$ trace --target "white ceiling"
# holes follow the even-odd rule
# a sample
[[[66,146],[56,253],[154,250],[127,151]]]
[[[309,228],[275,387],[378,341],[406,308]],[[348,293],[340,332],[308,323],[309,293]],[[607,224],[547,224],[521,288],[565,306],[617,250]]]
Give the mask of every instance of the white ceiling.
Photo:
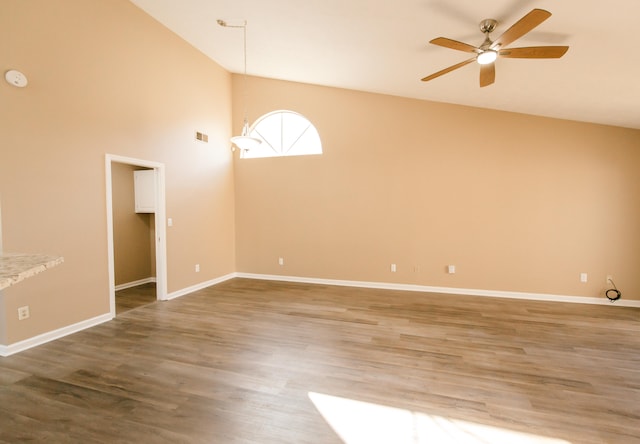
[[[640,0],[630,0],[393,0],[130,0],[228,70],[243,72],[242,29],[223,28],[216,23],[217,18],[235,24],[247,21],[248,73],[252,75],[443,102],[640,129],[640,34],[639,30]],[[469,54],[429,44],[430,39],[441,36],[479,46],[484,39],[477,25],[485,18],[496,18],[499,23],[493,34],[494,39],[533,8],[546,9],[554,15],[510,46],[569,45],[570,49],[563,58],[548,60],[500,59],[496,62],[496,84],[479,88],[479,67],[473,63],[429,82],[420,82],[422,77],[469,58]]]

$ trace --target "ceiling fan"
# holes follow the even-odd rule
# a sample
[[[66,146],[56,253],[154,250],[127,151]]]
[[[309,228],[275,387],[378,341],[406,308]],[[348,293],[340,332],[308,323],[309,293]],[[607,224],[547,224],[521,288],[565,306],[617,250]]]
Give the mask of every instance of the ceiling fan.
[[[429,81],[475,61],[480,65],[480,88],[493,84],[495,80],[495,61],[498,57],[511,58],[561,58],[567,51],[569,46],[545,46],[510,48],[505,47],[526,34],[551,16],[550,12],[540,9],[533,9],[513,25],[494,41],[490,40],[490,35],[497,25],[497,21],[493,19],[485,19],[480,24],[480,29],[485,35],[485,41],[478,47],[444,37],[433,38],[429,43],[465,52],[474,53],[474,57],[444,69],[421,79],[423,81]]]

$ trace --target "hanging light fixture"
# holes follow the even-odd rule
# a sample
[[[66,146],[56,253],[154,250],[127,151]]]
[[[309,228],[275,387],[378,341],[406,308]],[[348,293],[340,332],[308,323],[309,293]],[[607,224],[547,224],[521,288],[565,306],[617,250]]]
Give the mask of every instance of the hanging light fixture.
[[[247,24],[246,20],[240,25],[232,25],[223,20],[218,19],[217,22],[220,26],[234,28],[243,28],[243,52],[244,56],[243,91],[243,100],[244,104],[243,119],[243,125],[241,135],[232,137],[230,140],[232,144],[232,150],[235,150],[236,147],[242,151],[246,151],[258,147],[262,142],[262,140],[254,137],[249,136],[249,127],[247,115],[247,57],[246,30]]]

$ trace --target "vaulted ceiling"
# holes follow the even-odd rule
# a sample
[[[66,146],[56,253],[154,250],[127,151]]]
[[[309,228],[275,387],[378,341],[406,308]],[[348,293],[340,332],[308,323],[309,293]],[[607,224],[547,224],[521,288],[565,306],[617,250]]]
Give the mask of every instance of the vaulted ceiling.
[[[633,0],[484,0],[304,0],[130,0],[135,4],[228,70],[238,73],[243,71],[243,30],[220,27],[215,21],[222,19],[232,24],[247,21],[247,70],[251,75],[493,109],[640,129],[640,66],[638,20],[640,16],[640,2]],[[496,83],[487,87],[479,88],[479,67],[474,62],[429,82],[421,82],[420,78],[469,58],[469,54],[429,44],[430,39],[441,36],[479,46],[484,39],[478,24],[488,17],[499,21],[493,36],[498,36],[533,8],[546,9],[554,15],[510,46],[569,45],[570,49],[562,58],[546,60],[500,59],[496,60]]]

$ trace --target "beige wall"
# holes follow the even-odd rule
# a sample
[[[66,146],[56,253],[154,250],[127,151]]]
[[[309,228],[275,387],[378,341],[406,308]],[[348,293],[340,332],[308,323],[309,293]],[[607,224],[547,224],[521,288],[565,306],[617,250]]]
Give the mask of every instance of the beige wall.
[[[19,89],[0,81],[0,194],[2,198],[3,245],[5,252],[30,252],[59,253],[65,257],[64,264],[5,290],[2,305],[7,314],[4,344],[10,344],[109,312],[107,244],[105,153],[165,163],[167,216],[173,218],[174,226],[167,229],[168,287],[169,293],[231,273],[235,270],[233,176],[228,138],[231,133],[231,76],[221,68],[126,0],[3,0],[0,6],[0,61],[3,71],[12,68],[22,70],[30,80],[27,88]],[[12,315],[19,306],[29,304],[32,317],[20,322]],[[209,144],[194,141],[196,130],[209,134]],[[201,273],[194,273],[194,263],[201,264]]]
[[[112,180],[114,263],[115,285],[126,284],[156,276],[151,266],[155,261],[155,257],[152,253],[152,248],[155,244],[153,235],[154,227],[154,220],[151,213],[135,213],[134,171],[142,169],[134,165],[125,164],[114,162],[112,166]]]
[[[156,278],[156,242],[155,219],[155,213],[148,213],[148,223],[149,229],[147,233],[148,237],[149,253],[150,264],[149,277]]]
[[[241,272],[463,288],[603,297],[607,274],[611,274],[626,299],[640,299],[640,131],[566,121],[250,77],[249,121],[275,109],[290,109],[306,115],[317,127],[325,149],[322,156],[239,160],[235,164],[236,189],[237,269]],[[241,124],[241,82],[234,82],[234,129],[238,132]],[[447,264],[457,265],[456,275],[444,272]],[[589,282],[580,283],[579,273],[588,272]],[[397,273],[390,273],[390,263],[397,264]],[[278,266],[278,257],[284,257],[285,266]]]

